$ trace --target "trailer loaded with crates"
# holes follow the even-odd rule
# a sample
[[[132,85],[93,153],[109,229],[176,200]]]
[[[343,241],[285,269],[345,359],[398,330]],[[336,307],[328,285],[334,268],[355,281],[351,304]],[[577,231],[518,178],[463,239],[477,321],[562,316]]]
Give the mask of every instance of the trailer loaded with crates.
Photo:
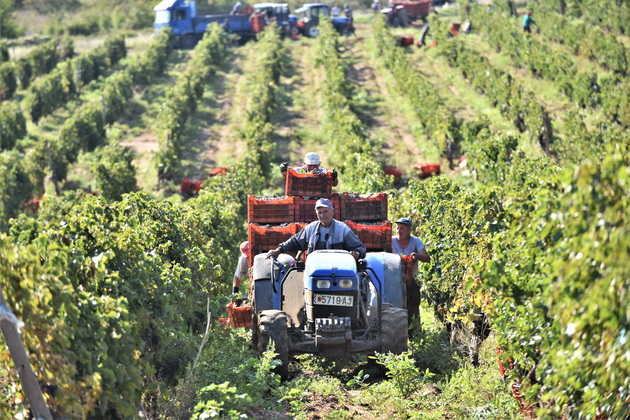
[[[251,307],[231,308],[232,326],[252,326],[252,345],[261,355],[272,342],[281,363],[276,372],[287,377],[289,358],[294,355],[308,353],[331,357],[342,357],[357,353],[370,354],[377,352],[401,353],[407,350],[408,339],[405,285],[401,257],[391,253],[392,225],[387,219],[388,195],[383,193],[364,195],[332,192],[333,179],[331,173],[315,174],[300,174],[290,169],[286,173],[286,195],[281,197],[261,197],[252,195],[248,196],[248,233],[251,252],[250,259]],[[333,203],[335,219],[345,222],[367,248],[366,258],[358,261],[347,251],[330,249],[311,252],[303,259],[296,255],[267,258],[267,253],[317,219],[314,203],[320,198],[327,198]],[[244,311],[251,311],[251,324],[242,320]]]

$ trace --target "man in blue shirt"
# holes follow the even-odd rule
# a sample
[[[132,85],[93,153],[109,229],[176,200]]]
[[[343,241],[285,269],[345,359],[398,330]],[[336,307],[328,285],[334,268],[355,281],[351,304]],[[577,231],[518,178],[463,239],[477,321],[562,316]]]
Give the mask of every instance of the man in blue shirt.
[[[532,12],[528,11],[524,16],[522,25],[523,27],[523,31],[526,32],[531,33],[531,25],[535,23],[533,19],[531,17]]]

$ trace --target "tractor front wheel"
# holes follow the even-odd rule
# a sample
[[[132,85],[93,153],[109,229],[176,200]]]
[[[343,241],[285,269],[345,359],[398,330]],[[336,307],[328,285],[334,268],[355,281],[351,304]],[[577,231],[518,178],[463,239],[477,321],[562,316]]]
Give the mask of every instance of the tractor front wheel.
[[[289,349],[289,340],[287,327],[288,323],[288,318],[286,313],[278,310],[266,310],[259,312],[258,317],[257,328],[255,332],[258,338],[254,340],[257,345],[257,352],[261,355],[266,351],[270,343],[274,343],[275,348],[276,358],[282,363],[275,368],[274,372],[278,374],[284,379],[288,379]]]

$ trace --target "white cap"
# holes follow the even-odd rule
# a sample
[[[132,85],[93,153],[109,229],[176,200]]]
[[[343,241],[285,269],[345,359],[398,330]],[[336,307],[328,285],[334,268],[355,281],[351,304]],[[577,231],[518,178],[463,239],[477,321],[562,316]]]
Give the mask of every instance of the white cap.
[[[313,152],[310,152],[305,155],[304,162],[307,165],[317,165],[321,163],[321,162],[320,158],[318,154]]]

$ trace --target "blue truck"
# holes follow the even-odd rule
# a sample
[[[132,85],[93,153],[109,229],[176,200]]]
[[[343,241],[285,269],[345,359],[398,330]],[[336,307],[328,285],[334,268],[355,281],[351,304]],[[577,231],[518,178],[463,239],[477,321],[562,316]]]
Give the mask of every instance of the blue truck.
[[[172,28],[173,34],[178,41],[179,47],[186,49],[193,48],[202,37],[206,30],[208,25],[212,23],[217,23],[225,28],[225,31],[239,35],[243,39],[248,39],[255,38],[257,31],[260,29],[253,25],[249,14],[235,14],[197,15],[196,1],[174,0],[162,0],[154,9],[155,13],[154,29],[157,33],[164,27],[168,27]]]

